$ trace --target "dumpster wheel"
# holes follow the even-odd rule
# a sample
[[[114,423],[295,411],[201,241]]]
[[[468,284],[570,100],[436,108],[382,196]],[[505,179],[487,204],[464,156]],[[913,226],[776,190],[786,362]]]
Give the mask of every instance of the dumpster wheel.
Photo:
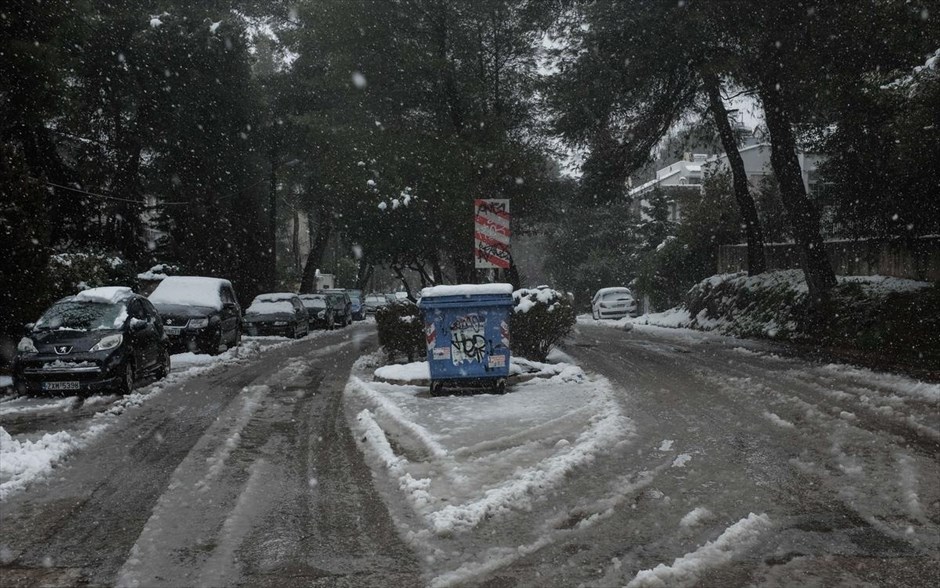
[[[432,380],[430,384],[430,388],[429,392],[431,397],[436,397],[441,395],[443,391],[443,387],[444,383],[443,381],[436,381]]]
[[[502,395],[506,393],[507,382],[505,378],[499,378],[496,382],[495,389],[496,387],[496,393]]]

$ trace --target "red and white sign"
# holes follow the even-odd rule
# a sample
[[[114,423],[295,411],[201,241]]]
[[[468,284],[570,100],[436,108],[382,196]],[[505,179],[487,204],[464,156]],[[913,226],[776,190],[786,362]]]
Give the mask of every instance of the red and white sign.
[[[475,215],[475,267],[479,269],[510,269],[510,216],[508,199],[478,199],[474,201]]]

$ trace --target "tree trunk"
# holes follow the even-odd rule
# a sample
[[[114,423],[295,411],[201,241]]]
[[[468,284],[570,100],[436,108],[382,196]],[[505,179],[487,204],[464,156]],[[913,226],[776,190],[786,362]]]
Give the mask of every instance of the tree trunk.
[[[277,167],[278,151],[276,147],[272,146],[269,151],[268,200],[266,210],[267,217],[266,236],[265,240],[269,248],[267,273],[266,277],[267,287],[272,291],[277,291],[277,213],[276,198],[277,178],[276,173]]]
[[[454,268],[456,281],[458,283],[472,283],[474,275],[474,264],[471,257],[470,262],[466,259],[463,251],[461,251],[451,256],[451,260]]]
[[[322,264],[323,257],[332,231],[332,218],[325,204],[325,199],[322,195],[318,198],[317,209],[315,215],[316,223],[310,222],[308,216],[308,225],[311,237],[311,245],[304,269],[299,293],[313,293],[316,289],[316,271]]]
[[[401,282],[405,290],[408,299],[414,302],[418,300],[415,295],[414,295],[408,282],[402,271],[402,267],[396,264],[391,264],[391,267]]]
[[[818,309],[828,303],[830,290],[837,282],[821,237],[819,215],[806,193],[796,149],[796,140],[790,122],[789,114],[778,90],[770,83],[761,84],[759,93],[764,105],[766,122],[771,139],[771,163],[779,184],[781,200],[787,213],[800,253],[800,260],[811,298]]]
[[[363,258],[360,262],[360,265],[357,273],[356,288],[364,291],[372,277],[374,272],[374,266]]]
[[[294,264],[294,270],[300,273],[301,267],[301,260],[299,242],[300,228],[299,230],[300,220],[300,213],[298,209],[294,209],[293,217],[292,238],[292,253]]]
[[[514,258],[510,254],[510,266],[508,270],[506,270],[506,278],[515,291],[521,288],[521,276],[518,267],[515,263]]]
[[[738,149],[738,144],[720,93],[720,83],[718,77],[711,73],[703,73],[704,86],[709,99],[710,109],[716,124],[732,173],[734,195],[745,227],[747,243],[748,274],[752,275],[762,273],[766,270],[763,233],[754,201],[750,191],[743,160]]]
[[[431,256],[430,262],[432,269],[432,274],[435,285],[440,285],[445,282],[444,277],[443,270],[440,262],[439,255],[436,251],[432,257]]]

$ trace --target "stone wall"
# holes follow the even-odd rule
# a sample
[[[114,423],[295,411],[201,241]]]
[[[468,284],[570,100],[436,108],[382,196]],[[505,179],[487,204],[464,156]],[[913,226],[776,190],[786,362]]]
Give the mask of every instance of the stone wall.
[[[836,275],[881,275],[925,281],[940,281],[940,236],[916,238],[912,243],[888,242],[869,240],[826,241],[825,245]],[[800,269],[798,251],[796,244],[769,244],[764,246],[768,269]],[[730,273],[747,269],[746,245],[722,245],[719,250],[718,273]]]

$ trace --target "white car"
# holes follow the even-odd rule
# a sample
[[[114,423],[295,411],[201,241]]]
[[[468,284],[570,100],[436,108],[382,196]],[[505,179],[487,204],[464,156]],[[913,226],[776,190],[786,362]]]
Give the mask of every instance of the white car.
[[[638,305],[630,290],[624,287],[611,287],[598,290],[592,299],[592,315],[595,320],[602,319],[619,319],[629,316],[635,316],[637,313]]]

